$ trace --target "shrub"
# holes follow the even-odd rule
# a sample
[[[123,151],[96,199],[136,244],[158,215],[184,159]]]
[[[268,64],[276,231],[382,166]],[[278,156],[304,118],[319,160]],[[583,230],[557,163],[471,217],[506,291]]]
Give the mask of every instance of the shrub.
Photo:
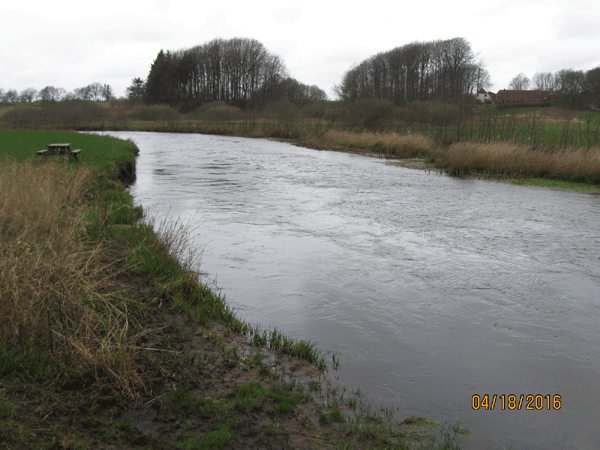
[[[0,119],[4,123],[15,128],[46,126],[72,126],[74,127],[104,120],[107,115],[106,111],[97,103],[78,100],[66,101],[46,104],[39,108],[35,108],[27,106],[23,107],[18,107],[8,110]]]
[[[393,124],[394,120],[394,105],[390,101],[383,99],[363,99],[352,103],[349,109],[349,122],[355,126],[363,127],[369,130],[380,130]]]
[[[299,108],[288,100],[284,99],[271,104],[266,108],[269,116],[276,121],[281,128],[288,130],[292,127],[299,115]]]
[[[128,117],[135,120],[150,121],[176,121],[179,117],[177,110],[167,105],[142,105],[132,108],[128,115]]]
[[[460,113],[460,108],[458,105],[426,101],[414,101],[401,109],[400,118],[409,125],[418,124],[422,124],[440,126],[447,126],[457,124]]]
[[[242,120],[244,116],[243,112],[239,108],[229,105],[223,101],[212,102],[206,103],[189,114],[188,117],[194,119],[199,119],[207,121],[220,122],[226,122],[238,120]]]

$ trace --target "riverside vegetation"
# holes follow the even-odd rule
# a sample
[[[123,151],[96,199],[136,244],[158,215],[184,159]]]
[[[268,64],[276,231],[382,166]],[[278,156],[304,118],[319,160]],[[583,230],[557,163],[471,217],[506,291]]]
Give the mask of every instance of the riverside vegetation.
[[[329,365],[313,343],[291,339],[276,330],[262,330],[248,325],[231,311],[221,296],[198,281],[197,253],[190,251],[185,231],[180,225],[153,224],[136,205],[117,177],[131,178],[135,144],[104,136],[45,131],[0,131],[2,158],[0,166],[0,422],[0,441],[6,449],[160,448],[165,449],[278,448],[458,448],[458,440],[466,431],[457,425],[440,427],[431,420],[420,418],[399,419],[390,411],[375,408],[360,391],[350,393],[329,383],[328,372],[339,364],[334,356]],[[67,141],[84,149],[78,162],[59,157],[42,160],[33,153],[53,141]]]
[[[311,102],[301,106],[282,101],[259,110],[243,110],[220,101],[207,103],[185,114],[168,105],[142,105],[130,101],[114,101],[100,104],[92,102],[60,102],[47,105],[10,107],[0,117],[0,123],[9,128],[160,131],[167,132],[193,132],[279,139],[311,148],[362,152],[392,159],[417,159],[423,162],[417,166],[441,169],[454,176],[472,176],[498,179],[520,184],[595,192],[600,191],[600,115],[563,109],[555,107],[498,110],[492,105],[479,105],[465,101],[464,105],[455,105],[415,101],[401,108],[383,100],[363,100],[348,104],[341,102]],[[69,109],[65,104],[73,103],[76,107]]]

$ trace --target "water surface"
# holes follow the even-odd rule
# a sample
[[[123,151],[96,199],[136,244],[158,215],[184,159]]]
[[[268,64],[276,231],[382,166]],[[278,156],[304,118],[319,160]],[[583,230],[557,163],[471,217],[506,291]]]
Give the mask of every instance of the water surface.
[[[475,433],[466,442],[465,448],[536,448],[593,449],[600,443],[600,388],[599,322],[600,302],[600,197],[591,195],[538,189],[474,180],[463,180],[387,164],[383,160],[341,153],[310,150],[264,140],[196,135],[120,132],[116,136],[135,140],[141,151],[137,164],[137,182],[130,188],[136,202],[154,214],[193,223],[195,243],[203,249],[202,268],[216,282],[240,317],[250,323],[278,329],[296,338],[313,340],[321,350],[334,352],[341,358],[340,380],[351,388],[359,387],[383,406],[398,408],[400,414],[433,417],[442,423],[459,421]],[[548,411],[472,410],[472,394],[561,394],[562,409]]]

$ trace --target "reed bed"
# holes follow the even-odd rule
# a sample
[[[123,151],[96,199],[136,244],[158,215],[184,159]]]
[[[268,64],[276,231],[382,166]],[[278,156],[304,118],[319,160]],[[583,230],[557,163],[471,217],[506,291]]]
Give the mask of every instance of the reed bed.
[[[449,146],[444,158],[450,174],[457,175],[475,173],[486,173],[496,175],[538,177],[546,177],[571,181],[580,181],[590,183],[600,183],[600,148],[578,149],[555,149],[535,148],[523,144],[503,142],[493,143],[459,142]]]
[[[131,334],[133,330],[123,296],[111,290],[108,282],[103,275],[102,244],[89,239],[86,228],[94,225],[89,222],[99,216],[86,207],[86,193],[94,179],[94,172],[83,168],[75,170],[63,164],[31,162],[17,163],[3,161],[0,167],[0,348],[11,349],[14,359],[30,362],[24,365],[24,370],[37,371],[42,379],[51,379],[56,383],[78,382],[84,384],[86,379],[104,379],[106,384],[126,395],[134,396],[135,388],[141,384],[141,378],[133,369],[134,338]],[[3,362],[11,360],[4,354]]]
[[[386,157],[411,158],[422,156],[423,151],[432,149],[435,145],[433,140],[425,135],[417,134],[411,134],[401,135],[394,133],[374,133],[370,132],[356,133],[331,129],[324,134],[323,139],[327,142],[344,146],[356,147],[384,153]]]

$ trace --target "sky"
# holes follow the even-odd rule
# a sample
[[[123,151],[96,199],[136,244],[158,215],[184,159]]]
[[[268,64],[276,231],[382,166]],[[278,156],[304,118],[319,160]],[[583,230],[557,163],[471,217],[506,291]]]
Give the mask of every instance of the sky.
[[[40,90],[46,86],[62,87],[68,91],[96,82],[110,85],[117,97],[123,96],[133,77],[146,78],[152,63],[161,49],[174,51],[194,47],[218,38],[251,38],[260,41],[270,53],[278,55],[283,59],[290,76],[307,85],[317,85],[335,99],[333,88],[351,67],[376,54],[417,41],[424,42],[462,37],[469,41],[478,60],[482,60],[494,84],[488,89],[494,92],[509,87],[510,80],[521,72],[531,78],[537,72],[555,72],[562,69],[589,70],[600,66],[600,0],[478,0],[397,2],[374,0],[357,2],[321,0],[308,0],[301,3],[265,0],[246,0],[179,2],[164,0],[106,0],[102,2],[42,1],[21,0],[10,2],[2,7],[0,31],[0,89],[21,91],[31,87]]]

